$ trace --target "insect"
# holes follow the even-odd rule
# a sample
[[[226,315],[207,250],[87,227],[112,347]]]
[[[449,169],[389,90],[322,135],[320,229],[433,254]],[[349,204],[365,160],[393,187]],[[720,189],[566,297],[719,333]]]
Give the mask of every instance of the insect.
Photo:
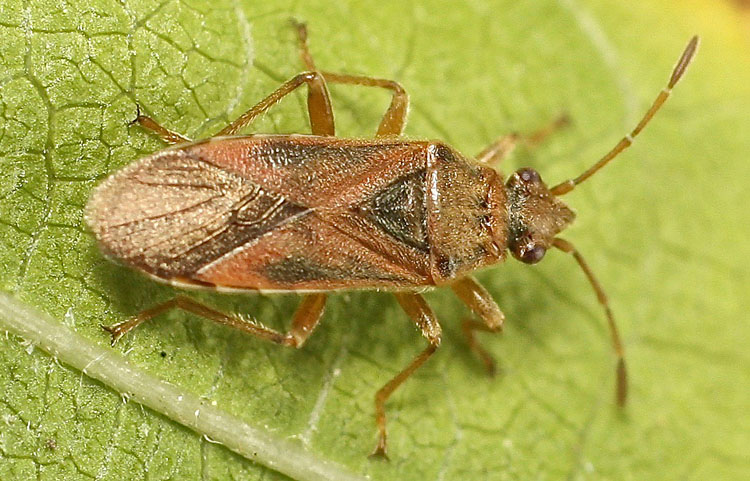
[[[441,326],[419,291],[432,286],[448,286],[480,320],[465,320],[462,326],[471,347],[491,371],[495,363],[475,338],[475,331],[501,331],[505,316],[488,292],[470,276],[472,271],[504,261],[508,253],[527,265],[539,262],[551,247],[572,255],[584,272],[605,311],[616,356],[616,400],[622,406],[627,396],[627,377],[622,343],[605,293],[578,250],[557,235],[574,220],[574,213],[559,199],[626,149],[661,107],[695,54],[699,38],[691,38],[666,86],[634,130],[624,137],[611,151],[578,177],[548,188],[535,170],[523,167],[505,181],[493,166],[509,152],[517,137],[504,135],[472,160],[442,142],[401,139],[408,112],[408,95],[400,84],[391,80],[318,71],[307,47],[307,31],[304,24],[295,24],[307,71],[292,78],[213,137],[195,142],[162,126],[139,112],[136,122],[174,146],[148,156],[116,172],[96,188],[86,209],[86,220],[104,253],[158,280],[186,288],[212,288],[223,291],[297,291],[304,295],[286,334],[221,312],[182,295],[105,329],[111,333],[112,344],[140,324],[172,308],[181,309],[281,345],[301,348],[324,314],[327,292],[346,289],[390,289],[409,318],[418,326],[429,345],[374,395],[378,440],[374,454],[386,456],[387,441],[385,404],[393,392],[436,351],[441,341]],[[328,88],[329,83],[376,87],[390,90],[393,97],[373,139],[337,139]],[[286,95],[307,84],[307,102],[312,135],[236,135]]]

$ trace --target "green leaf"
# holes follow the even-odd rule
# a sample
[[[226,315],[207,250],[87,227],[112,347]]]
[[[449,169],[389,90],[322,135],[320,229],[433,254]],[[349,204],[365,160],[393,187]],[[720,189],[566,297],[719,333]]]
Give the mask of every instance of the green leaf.
[[[750,50],[740,1],[625,2],[598,0],[376,2],[190,1],[5,1],[0,7],[0,284],[15,299],[54,318],[74,340],[127,358],[130,367],[214,404],[217,409],[306,454],[321,466],[331,462],[372,479],[743,479],[749,477],[750,418],[747,413],[750,253],[749,202]],[[579,214],[577,224],[564,235],[581,250],[607,290],[625,342],[631,385],[629,404],[621,411],[614,404],[614,362],[603,312],[573,260],[556,251],[532,268],[513,261],[477,274],[508,316],[503,336],[480,336],[503,370],[490,380],[466,345],[459,326],[468,311],[444,288],[426,295],[444,325],[444,342],[436,355],[398,390],[388,403],[390,463],[367,459],[375,442],[373,393],[423,349],[424,342],[392,298],[382,293],[354,292],[333,295],[321,326],[302,350],[285,350],[178,311],[140,328],[112,350],[98,324],[116,322],[173,296],[176,291],[103,259],[81,217],[92,187],[114,170],[164,146],[130,121],[137,103],[165,126],[195,138],[210,136],[302,68],[289,17],[309,22],[311,51],[321,69],[399,79],[412,96],[409,137],[442,139],[470,156],[504,132],[532,132],[566,111],[574,124],[532,150],[520,148],[502,169],[533,165],[552,184],[582,172],[629,130],[662,87],[688,38],[698,32],[704,41],[696,59],[672,98],[629,151],[566,198]],[[60,362],[14,335],[0,337],[0,479],[289,479],[171,420],[169,412],[122,400],[115,381],[94,381],[61,355]],[[335,85],[331,88],[340,136],[371,136],[388,102],[387,93]],[[201,292],[194,296],[221,309],[251,315],[272,327],[286,328],[298,296],[232,296]],[[286,99],[252,128],[260,132],[309,132],[302,94]],[[23,318],[2,305],[0,330]],[[312,480],[312,468],[297,478]]]

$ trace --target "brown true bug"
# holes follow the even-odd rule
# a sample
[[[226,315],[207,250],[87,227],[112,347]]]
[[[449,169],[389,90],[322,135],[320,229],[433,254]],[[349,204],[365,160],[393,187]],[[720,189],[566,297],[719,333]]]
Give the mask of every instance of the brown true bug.
[[[178,308],[285,346],[301,347],[322,317],[328,291],[347,289],[389,289],[429,342],[428,346],[375,394],[375,406],[379,440],[374,454],[386,455],[386,419],[384,405],[393,392],[435,352],[441,341],[441,326],[419,291],[430,286],[449,286],[482,322],[467,319],[462,326],[471,347],[491,370],[493,361],[475,340],[474,330],[500,331],[505,317],[489,293],[470,276],[474,270],[503,261],[507,251],[526,264],[538,263],[551,246],[572,255],[584,272],[605,310],[617,359],[617,403],[625,404],[627,385],[623,347],[605,293],[577,249],[556,235],[572,222],[575,214],[556,197],[572,190],[628,147],[665,101],[695,54],[699,38],[691,38],[668,83],[635,129],[587,171],[550,189],[531,168],[518,169],[506,182],[490,164],[498,162],[512,149],[516,136],[503,136],[471,161],[441,142],[400,139],[407,118],[408,95],[399,83],[390,80],[318,71],[306,46],[306,26],[297,23],[302,58],[309,70],[294,77],[210,139],[194,142],[163,127],[139,112],[136,122],[175,146],[148,156],[118,171],[97,187],[87,207],[86,218],[104,253],[157,279],[181,287],[250,291],[299,291],[305,293],[287,334],[217,311],[182,295],[105,329],[112,334],[112,344],[136,326],[172,308]],[[392,90],[392,99],[373,140],[334,138],[334,124],[327,82],[376,87]],[[267,109],[305,83],[308,87],[308,110],[313,135],[235,135]]]

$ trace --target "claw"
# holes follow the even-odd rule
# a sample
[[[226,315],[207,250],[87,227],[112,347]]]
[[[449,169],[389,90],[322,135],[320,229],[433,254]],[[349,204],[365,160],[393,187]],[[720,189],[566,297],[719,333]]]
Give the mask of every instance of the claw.
[[[140,106],[137,102],[136,105],[137,110],[135,119],[131,120],[128,124],[128,126],[131,126],[139,122],[142,116]]]
[[[369,456],[370,459],[374,459],[386,461],[390,461],[390,460],[386,452],[386,445],[384,437],[380,437],[377,445],[375,449]]]
[[[307,26],[305,22],[299,22],[295,17],[290,17],[289,21],[294,28],[297,29],[299,37],[303,41],[305,41],[307,37]]]
[[[482,356],[482,360],[485,366],[488,376],[492,378],[496,377],[497,373],[497,367],[496,362],[493,357],[485,352],[486,356],[484,355]]]
[[[100,327],[111,335],[111,340],[110,345],[114,347],[118,340],[123,336],[124,332],[120,328],[123,323],[119,323],[108,326],[100,323]]]

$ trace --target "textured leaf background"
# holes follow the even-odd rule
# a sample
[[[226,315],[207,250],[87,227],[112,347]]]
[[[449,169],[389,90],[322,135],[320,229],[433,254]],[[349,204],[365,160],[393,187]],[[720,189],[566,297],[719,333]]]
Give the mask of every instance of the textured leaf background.
[[[289,16],[309,21],[312,51],[321,69],[398,78],[413,96],[408,136],[443,139],[470,155],[502,133],[534,130],[566,110],[575,124],[532,152],[520,150],[504,167],[535,166],[551,184],[580,172],[620,138],[662,87],[690,34],[702,34],[703,46],[675,96],[631,150],[567,199],[580,215],[566,237],[578,245],[607,287],[625,339],[632,383],[630,403],[622,412],[613,405],[614,366],[603,314],[575,262],[558,252],[531,268],[512,262],[478,274],[508,315],[506,334],[481,338],[502,364],[502,376],[489,380],[465,345],[458,326],[466,311],[448,291],[427,294],[443,322],[446,337],[439,353],[389,402],[391,463],[368,460],[375,439],[372,399],[374,392],[425,345],[390,296],[374,293],[336,294],[320,328],[301,351],[284,350],[177,312],[141,329],[118,346],[136,366],[214,401],[225,410],[374,479],[746,479],[750,478],[748,396],[750,381],[749,269],[750,33],[746,2],[710,0],[628,2],[601,0],[354,2],[146,0],[3,0],[0,13],[0,287],[103,345],[108,341],[97,324],[114,322],[172,296],[173,291],[103,259],[82,223],[82,209],[93,186],[113,170],[162,147],[160,142],[127,122],[135,116],[135,102],[167,126],[194,138],[209,136],[301,68]],[[0,479],[132,479],[275,480],[284,478],[135,403],[123,403],[119,394],[11,336],[0,337]],[[370,136],[389,99],[383,92],[332,87],[340,134]],[[223,309],[247,313],[279,329],[288,324],[297,297],[197,295]],[[254,128],[265,132],[307,132],[301,94],[282,103]]]

